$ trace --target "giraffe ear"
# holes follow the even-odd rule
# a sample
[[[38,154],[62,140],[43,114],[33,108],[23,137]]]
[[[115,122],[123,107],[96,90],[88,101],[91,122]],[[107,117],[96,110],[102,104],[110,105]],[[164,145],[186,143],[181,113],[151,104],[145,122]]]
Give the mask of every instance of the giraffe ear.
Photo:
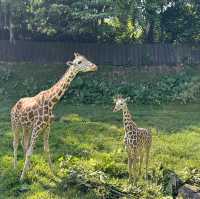
[[[73,62],[72,61],[68,61],[65,63],[69,66],[73,65]]]
[[[79,53],[75,52],[74,51],[74,56],[77,57],[80,55]]]

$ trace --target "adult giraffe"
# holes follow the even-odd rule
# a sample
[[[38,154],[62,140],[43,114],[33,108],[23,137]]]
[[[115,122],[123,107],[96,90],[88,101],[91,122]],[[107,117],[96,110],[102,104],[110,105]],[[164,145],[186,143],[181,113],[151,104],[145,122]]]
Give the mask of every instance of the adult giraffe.
[[[23,169],[20,180],[23,180],[26,172],[27,172],[29,163],[30,163],[30,158],[32,154],[38,136],[42,131],[44,135],[44,150],[48,157],[48,161],[51,169],[52,166],[49,149],[49,145],[48,141],[49,139],[50,125],[53,118],[53,108],[59,101],[69,87],[72,81],[79,72],[97,71],[97,66],[89,61],[83,56],[77,53],[74,53],[75,57],[73,61],[66,62],[69,66],[69,67],[61,79],[54,85],[49,89],[41,92],[33,97],[28,97],[20,99],[14,106],[11,111],[11,122],[14,135],[13,145],[14,151],[14,168],[16,168],[17,160],[17,150],[19,142],[19,133],[20,129],[23,129],[23,141],[25,157],[25,161]]]

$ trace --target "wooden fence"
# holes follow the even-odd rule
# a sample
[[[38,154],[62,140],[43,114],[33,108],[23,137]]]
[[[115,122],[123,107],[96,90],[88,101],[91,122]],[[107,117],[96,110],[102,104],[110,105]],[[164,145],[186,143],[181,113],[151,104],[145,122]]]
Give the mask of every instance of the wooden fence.
[[[93,61],[97,64],[106,65],[118,65],[122,66],[124,65],[137,66],[146,65],[150,66],[165,65],[174,65],[180,63],[192,63],[196,64],[200,63],[200,45],[182,44],[175,45],[171,44],[129,44],[125,45],[109,44],[78,43],[62,42],[45,42],[23,41],[17,41],[15,45],[11,44],[7,41],[0,41],[0,61],[24,61],[40,63],[62,63],[73,58],[73,52],[77,52],[81,53]]]

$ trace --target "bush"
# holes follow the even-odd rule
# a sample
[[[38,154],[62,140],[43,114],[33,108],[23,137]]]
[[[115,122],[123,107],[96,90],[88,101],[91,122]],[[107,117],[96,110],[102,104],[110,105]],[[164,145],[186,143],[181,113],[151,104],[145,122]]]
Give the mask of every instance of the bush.
[[[140,104],[157,104],[174,102],[179,103],[188,103],[197,101],[200,96],[200,78],[190,70],[195,70],[191,67],[186,69],[178,73],[157,75],[153,74],[154,78],[148,78],[152,75],[146,74],[140,74],[141,78],[136,79],[132,78],[133,74],[131,71],[124,67],[120,69],[122,74],[121,78],[113,78],[115,67],[109,68],[105,67],[104,71],[100,71],[100,73],[90,75],[88,74],[78,76],[73,82],[63,98],[63,101],[76,103],[93,104],[112,103],[113,96],[119,94],[126,96],[130,96],[132,102]],[[16,99],[26,96],[33,96],[42,90],[45,90],[51,87],[56,81],[55,79],[49,80],[47,84],[38,82],[39,78],[35,77],[23,80],[16,79],[12,72],[4,72],[0,78],[0,92],[3,96],[16,95]],[[19,92],[10,93],[16,90]],[[122,72],[126,70],[126,74]],[[5,85],[7,82],[7,88]]]
[[[141,82],[133,82],[113,83],[108,80],[102,82],[101,78],[96,78],[90,81],[85,80],[81,77],[77,78],[70,89],[64,97],[64,101],[69,100],[80,103],[87,103],[85,104],[94,103],[98,104],[101,103],[111,103],[113,96],[117,94],[121,94],[125,96],[130,96],[133,103],[137,103],[144,104],[157,104],[174,102],[183,103],[187,103],[197,101],[200,96],[200,78],[193,78],[192,75],[187,73],[187,71],[183,71],[174,75],[168,75],[162,76],[155,80],[148,80]]]

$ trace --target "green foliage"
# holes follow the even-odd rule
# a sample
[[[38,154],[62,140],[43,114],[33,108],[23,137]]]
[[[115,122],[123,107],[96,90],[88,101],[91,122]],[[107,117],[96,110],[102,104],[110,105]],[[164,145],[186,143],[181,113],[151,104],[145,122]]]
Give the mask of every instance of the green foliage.
[[[149,81],[150,80],[139,82],[131,82],[117,83],[113,83],[108,80],[102,82],[100,78],[93,79],[89,81],[84,80],[79,77],[75,81],[70,90],[64,98],[64,100],[71,98],[72,101],[77,101],[80,103],[111,103],[113,96],[120,93],[125,96],[130,96],[133,103],[137,103],[148,104],[157,104],[173,102],[184,103],[195,102],[199,100],[200,94],[200,80],[198,77],[194,78],[187,71],[183,71],[173,75],[165,75],[153,80]]]
[[[166,10],[163,15],[163,24],[165,28],[166,34],[166,40],[168,41],[189,42],[193,41],[198,40],[199,35],[200,33],[199,29],[200,25],[198,18],[198,11],[199,13],[197,6],[194,4],[185,4],[184,6],[184,3],[180,1],[177,1],[174,5]]]
[[[103,37],[106,31],[109,35],[112,29],[104,23],[104,19],[110,17],[112,14],[112,1],[108,0],[102,1],[54,1],[50,0],[50,1],[43,0],[41,1],[30,1],[27,5],[27,10],[29,14],[27,27],[30,32],[33,33],[33,37],[37,39],[52,39],[54,40],[59,39],[63,40],[69,39],[78,40],[78,37],[83,40],[87,40],[96,41]],[[107,39],[111,36],[107,35],[105,36]]]
[[[0,25],[3,39],[8,39],[7,33],[9,25],[9,20],[12,19],[14,34],[17,39],[48,40],[69,40],[93,42],[119,42],[123,43],[132,42],[144,42],[151,43],[156,41],[177,42],[192,42],[200,40],[200,26],[199,19],[200,13],[199,2],[196,0],[144,0],[94,0],[90,1],[86,0],[67,1],[61,0],[15,0],[14,2],[10,0],[0,0]]]
[[[155,75],[155,72],[139,72],[131,68],[123,67],[120,71],[119,75],[116,79],[114,73],[118,69],[117,67],[101,66],[100,72],[88,74],[78,75],[72,83],[69,89],[64,96],[62,100],[67,103],[102,104],[111,104],[115,95],[120,94],[126,96],[130,96],[132,103],[137,104],[154,104],[177,103],[185,104],[194,102],[198,102],[200,95],[200,85],[199,70],[193,66],[185,66],[184,70],[177,72],[172,72],[164,74]],[[45,65],[29,65],[29,75],[24,79],[25,76],[28,70],[26,64],[17,64],[12,67],[17,69],[13,72],[8,65],[8,69],[0,71],[0,92],[4,97],[10,100],[16,99],[27,96],[33,96],[43,90],[49,89],[58,79],[59,75],[54,75],[54,78],[41,76],[46,69],[53,66]],[[57,67],[50,72],[54,73],[57,72]]]

